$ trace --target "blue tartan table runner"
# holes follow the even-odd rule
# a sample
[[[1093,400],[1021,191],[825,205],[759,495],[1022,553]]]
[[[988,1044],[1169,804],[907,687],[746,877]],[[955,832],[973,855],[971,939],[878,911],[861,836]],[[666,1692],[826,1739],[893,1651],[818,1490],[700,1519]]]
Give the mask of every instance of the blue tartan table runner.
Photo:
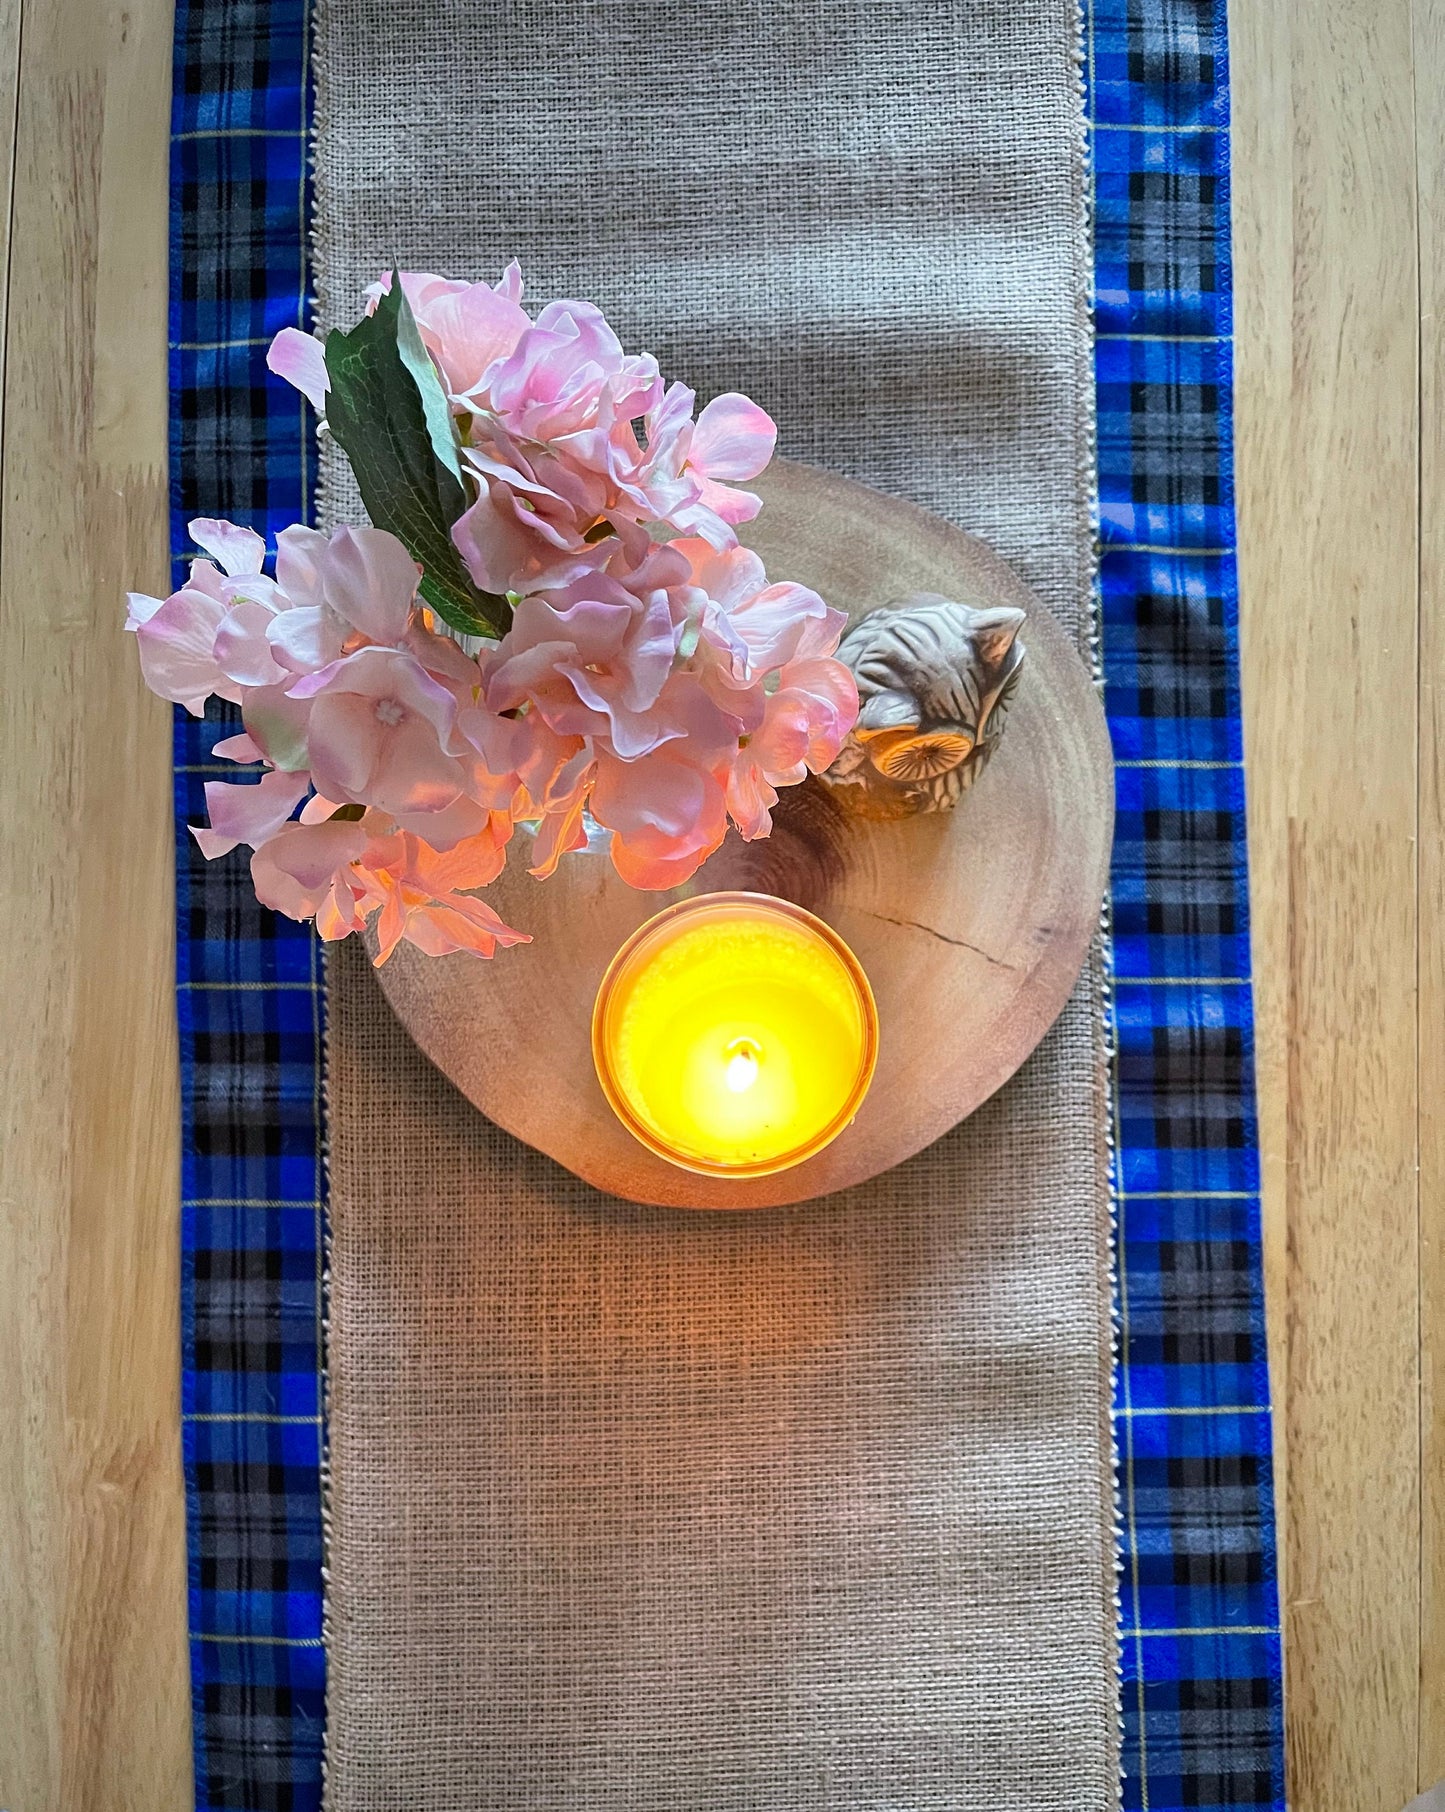
[[[1119,766],[1113,879],[1119,1365],[1115,1410],[1120,1518],[1125,1808],[1283,1808],[1280,1662],[1255,1125],[1232,464],[1227,64],[1223,0],[1085,0],[1087,75],[1094,175],[1101,602],[1107,710]],[[217,706],[204,722],[176,715],[178,989],[183,1091],[183,1398],[196,1784],[198,1812],[307,1812],[320,1806],[325,1673],[321,1639],[324,1175],[321,1109],[322,969],[313,933],[257,906],[243,856],[205,863],[184,827],[204,819],[203,780],[235,770],[210,754],[235,714]],[[281,326],[308,326],[309,0],[179,0],[176,29],[171,222],[171,544],[179,567],[191,515],[228,515],[267,536],[310,512],[316,451],[305,404],[264,370],[265,345]]]

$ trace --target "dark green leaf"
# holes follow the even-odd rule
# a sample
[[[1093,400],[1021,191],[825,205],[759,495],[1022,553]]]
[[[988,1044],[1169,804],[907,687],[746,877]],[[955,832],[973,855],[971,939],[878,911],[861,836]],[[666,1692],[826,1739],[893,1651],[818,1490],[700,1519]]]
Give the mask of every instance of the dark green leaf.
[[[475,587],[449,532],[467,504],[444,394],[426,355],[397,280],[375,310],[349,331],[333,330],[326,341],[325,356],[331,387],[327,402],[327,426],[349,460],[373,525],[396,535],[423,568],[420,595],[451,628],[470,635],[502,635],[510,623],[511,609],[507,600]],[[430,402],[426,377],[413,370],[418,354],[430,377]],[[438,400],[446,422],[437,417]]]
[[[396,339],[398,355],[415,383],[423,405],[423,412],[433,453],[438,463],[461,488],[462,476],[457,437],[447,396],[435,366],[423,343],[417,324],[401,284],[399,269],[393,268],[391,294],[398,298],[396,306]]]

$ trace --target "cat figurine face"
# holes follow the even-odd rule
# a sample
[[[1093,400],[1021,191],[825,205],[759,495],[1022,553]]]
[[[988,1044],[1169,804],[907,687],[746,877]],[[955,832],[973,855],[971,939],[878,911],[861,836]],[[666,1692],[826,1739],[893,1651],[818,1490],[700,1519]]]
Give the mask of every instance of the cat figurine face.
[[[833,765],[824,776],[852,806],[870,816],[891,817],[950,808],[976,780],[996,745],[1026,651],[1017,638],[1025,613],[1009,606],[980,609],[922,592],[871,612],[846,633],[837,655],[853,672],[861,696],[858,722]]]

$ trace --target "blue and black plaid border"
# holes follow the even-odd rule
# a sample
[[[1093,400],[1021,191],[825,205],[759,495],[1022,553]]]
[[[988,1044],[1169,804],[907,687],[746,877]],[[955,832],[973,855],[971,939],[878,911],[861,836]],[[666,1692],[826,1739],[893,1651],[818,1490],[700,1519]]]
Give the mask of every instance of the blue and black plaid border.
[[[1116,1409],[1122,1534],[1125,1807],[1230,1812],[1283,1807],[1280,1667],[1255,1131],[1232,481],[1227,95],[1224,0],[1094,0],[1085,17],[1095,176],[1102,613],[1107,704],[1120,770],[1113,879],[1121,1361]],[[257,907],[242,859],[205,864],[183,827],[202,818],[201,788],[229,713],[200,723],[177,714],[178,985],[185,1123],[183,1237],[184,1401],[198,1812],[305,1812],[319,1807],[324,1680],[321,1628],[322,1173],[320,1103],[321,971],[311,933]],[[305,323],[309,0],[179,0],[172,175],[172,525],[178,559],[191,514],[225,514],[271,535],[310,507],[315,451],[303,405],[264,372],[264,346],[279,326]]]
[[[1085,22],[1094,179],[1102,622],[1106,699],[1118,765],[1116,842],[1112,876],[1117,1056],[1114,1093],[1119,1201],[1118,1306],[1121,1346],[1115,1420],[1120,1466],[1126,1808],[1284,1808],[1282,1697],[1255,1113],[1233,477],[1228,101],[1225,0],[1095,0]]]
[[[244,860],[205,863],[183,827],[204,817],[204,779],[235,770],[210,754],[235,715],[222,708],[200,723],[178,711],[175,742],[179,1009],[184,1128],[182,1238],[183,1400],[196,1794],[198,1811],[309,1812],[319,1807],[324,1696],[321,1560],[322,1329],[321,966],[310,930],[263,911],[255,901]],[[309,100],[308,0],[184,0],[177,6],[171,175],[171,514],[173,555],[182,560],[193,514],[229,516],[267,535],[309,514],[315,442],[300,399],[267,377],[263,350],[280,326],[306,324]]]

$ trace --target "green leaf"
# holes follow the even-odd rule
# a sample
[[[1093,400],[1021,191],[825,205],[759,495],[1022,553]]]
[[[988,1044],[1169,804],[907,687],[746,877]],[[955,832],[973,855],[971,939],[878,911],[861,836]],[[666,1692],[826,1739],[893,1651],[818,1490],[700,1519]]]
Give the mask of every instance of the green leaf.
[[[436,368],[424,345],[413,313],[403,291],[399,270],[393,267],[391,293],[398,298],[396,309],[396,340],[399,357],[415,383],[422,400],[424,417],[434,457],[459,487],[463,484],[457,437],[447,396]]]
[[[449,533],[466,506],[455,437],[444,395],[396,276],[374,312],[348,331],[332,330],[324,354],[331,387],[327,400],[327,427],[347,455],[372,524],[397,536],[423,568],[420,595],[450,627],[464,634],[501,636],[513,614],[506,599],[476,588]]]

